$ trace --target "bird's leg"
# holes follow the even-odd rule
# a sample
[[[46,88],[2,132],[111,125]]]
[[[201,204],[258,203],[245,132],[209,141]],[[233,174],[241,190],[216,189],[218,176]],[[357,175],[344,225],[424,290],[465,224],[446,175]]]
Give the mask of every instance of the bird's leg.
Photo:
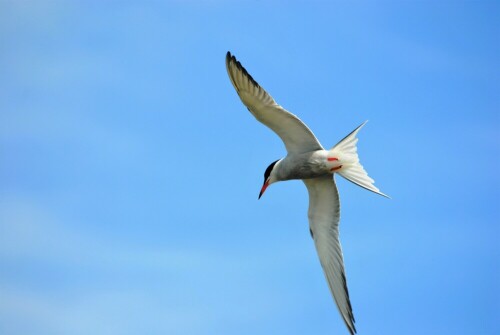
[[[329,157],[328,156],[327,161],[332,162],[336,161],[339,162],[339,159],[336,157]],[[338,170],[343,167],[341,166],[343,165],[338,165],[340,166],[335,166],[331,168],[330,169],[331,172]]]

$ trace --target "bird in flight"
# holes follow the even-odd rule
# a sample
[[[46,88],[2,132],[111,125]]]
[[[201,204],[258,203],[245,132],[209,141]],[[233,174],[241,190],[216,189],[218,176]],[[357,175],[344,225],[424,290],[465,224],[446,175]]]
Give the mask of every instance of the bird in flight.
[[[358,140],[356,135],[366,122],[359,126],[329,150],[325,150],[313,133],[299,118],[276,103],[272,97],[258,84],[234,56],[227,52],[226,57],[226,67],[230,80],[241,100],[256,119],[276,133],[284,143],[287,151],[286,157],[279,159],[268,166],[264,174],[264,182],[259,195],[259,200],[270,184],[280,181],[299,179],[305,183],[309,194],[309,205],[308,214],[310,233],[313,239],[326,279],[339,311],[351,335],[356,333],[355,322],[349,297],[343,259],[343,255],[339,238],[340,204],[334,174],[338,174],[361,187],[383,196],[389,197],[380,192],[359,161],[356,144]]]

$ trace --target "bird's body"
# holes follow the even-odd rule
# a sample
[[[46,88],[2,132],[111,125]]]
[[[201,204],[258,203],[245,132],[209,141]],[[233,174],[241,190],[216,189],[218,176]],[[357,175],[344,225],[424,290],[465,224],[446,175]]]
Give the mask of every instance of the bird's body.
[[[325,276],[340,313],[350,333],[356,333],[353,314],[348,292],[344,268],[343,255],[339,239],[340,203],[337,189],[333,175],[337,173],[354,183],[373,192],[385,196],[373,185],[373,181],[367,174],[359,162],[356,145],[357,141],[356,134],[366,122],[359,126],[336,145],[329,150],[325,150],[310,129],[297,117],[278,105],[270,95],[254,80],[229,51],[226,56],[226,66],[230,79],[240,98],[255,118],[275,132],[283,141],[288,153],[285,157],[270,164],[264,174],[264,183],[258,198],[260,198],[270,184],[280,181],[295,179],[302,179],[309,191],[309,209],[308,214],[310,231],[314,241]]]
[[[288,155],[277,162],[275,166],[277,179],[281,181],[296,179],[308,179],[320,177],[331,174],[328,168],[328,163],[327,158],[328,152],[325,150],[318,150],[299,154]]]

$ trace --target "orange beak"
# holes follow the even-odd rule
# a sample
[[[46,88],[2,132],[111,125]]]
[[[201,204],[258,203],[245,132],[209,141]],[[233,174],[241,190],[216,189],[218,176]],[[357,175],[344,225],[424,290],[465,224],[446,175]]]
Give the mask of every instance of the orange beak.
[[[269,180],[266,180],[263,185],[259,194],[259,196],[258,198],[259,200],[269,185]]]

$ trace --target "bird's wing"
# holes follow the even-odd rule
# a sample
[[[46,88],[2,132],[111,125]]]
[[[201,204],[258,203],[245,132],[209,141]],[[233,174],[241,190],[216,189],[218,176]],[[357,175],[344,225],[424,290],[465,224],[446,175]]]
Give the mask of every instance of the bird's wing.
[[[309,209],[308,214],[311,234],[314,240],[321,264],[331,292],[334,298],[339,311],[345,323],[351,334],[356,334],[354,323],[355,322],[349,297],[344,268],[343,256],[339,236],[340,206],[338,191],[333,177],[330,175],[324,177],[312,179],[307,179],[303,180],[309,192]]]
[[[240,98],[257,120],[264,124],[276,133],[283,141],[289,153],[300,153],[323,149],[320,143],[310,129],[296,116],[277,104],[274,100],[248,73],[236,58],[228,52],[226,56],[226,66],[229,77]]]

